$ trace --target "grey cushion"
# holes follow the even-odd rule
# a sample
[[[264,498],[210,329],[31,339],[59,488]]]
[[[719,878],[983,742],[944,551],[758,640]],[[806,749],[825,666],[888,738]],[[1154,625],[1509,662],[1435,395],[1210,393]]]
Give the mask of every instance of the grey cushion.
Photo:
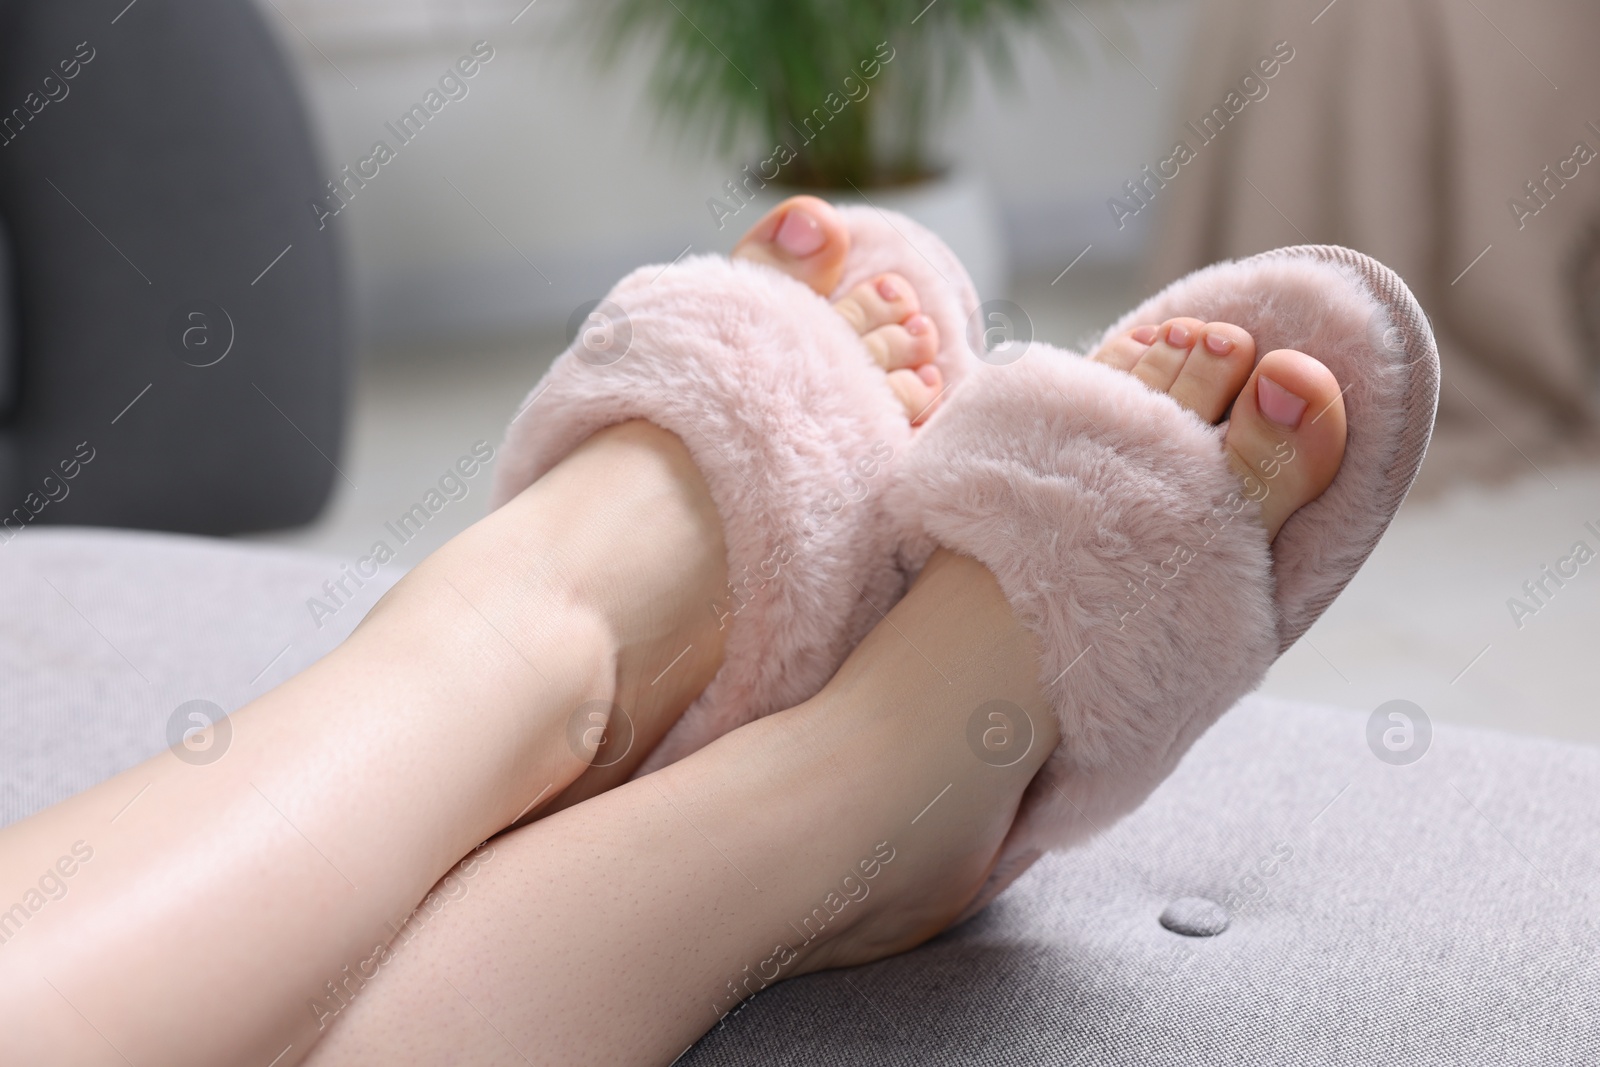
[[[1600,937],[1591,918],[1600,871],[1600,751],[1453,727],[1436,727],[1430,751],[1413,766],[1390,766],[1367,749],[1363,714],[1249,698],[1221,719],[1144,807],[1085,849],[1042,861],[983,915],[911,954],[855,970],[820,974],[770,988],[705,1038],[680,1067],[721,1065],[1326,1064],[1592,1064],[1600,1050]],[[1214,937],[1181,937],[1158,921],[1169,903],[1191,896],[1225,905],[1232,923]]]
[[[0,820],[6,824],[92,785],[166,747],[168,722],[188,700],[210,700],[228,712],[301,670],[337,644],[401,572],[385,570],[359,590],[350,602],[318,625],[305,603],[312,596],[325,597],[321,583],[340,579],[344,561],[256,546],[182,536],[89,530],[30,528],[0,547]]]
[[[1367,714],[1249,699],[1227,714],[1144,807],[1086,848],[1041,862],[983,915],[913,953],[866,967],[797,979],[766,991],[725,1020],[680,1062],[688,1067],[732,1065],[1333,1064],[1593,1063],[1600,1044],[1600,937],[1591,918],[1600,871],[1600,751],[1437,724],[1426,756],[1408,767],[1381,762],[1366,745]],[[319,631],[304,601],[340,571],[338,562],[243,546],[153,535],[31,531],[0,551],[0,782],[0,821],[9,821],[79,790],[161,748],[173,709],[198,696],[232,709],[330,649],[396,575],[383,575]],[[1225,909],[1229,925],[1215,936],[1187,937],[1162,926],[1162,912],[1200,922]]]

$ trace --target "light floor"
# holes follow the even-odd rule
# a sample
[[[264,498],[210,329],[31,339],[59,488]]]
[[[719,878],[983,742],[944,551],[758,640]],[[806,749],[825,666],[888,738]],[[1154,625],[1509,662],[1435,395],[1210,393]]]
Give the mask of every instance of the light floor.
[[[1462,488],[1430,501],[1407,504],[1369,563],[1321,620],[1269,673],[1265,693],[1369,710],[1396,697],[1412,701],[1433,718],[1600,743],[1600,557],[1546,596],[1537,611],[1515,620],[1507,601],[1515,597],[1536,608],[1521,588],[1583,541],[1599,552],[1600,508],[1600,467],[1552,469],[1499,489]],[[439,347],[369,354],[360,371],[351,436],[341,466],[347,478],[324,517],[312,528],[256,538],[353,560],[386,534],[385,525],[415,505],[477,441],[497,446],[507,417],[564,343],[559,332],[507,344],[452,350]],[[1031,314],[1038,336],[1064,342],[1081,338],[1132,304],[1138,290],[1130,276],[1082,270],[1052,287],[1041,281],[1012,295]],[[486,472],[469,482],[467,497],[448,504],[418,537],[400,549],[399,562],[410,566],[484,512],[488,483]]]

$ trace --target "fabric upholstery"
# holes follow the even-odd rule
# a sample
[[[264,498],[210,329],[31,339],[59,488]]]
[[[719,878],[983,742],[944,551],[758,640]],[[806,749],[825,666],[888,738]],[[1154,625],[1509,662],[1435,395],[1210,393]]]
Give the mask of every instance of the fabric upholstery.
[[[1600,1049],[1600,977],[1594,887],[1600,883],[1600,751],[1458,727],[1436,726],[1430,752],[1410,767],[1384,764],[1366,747],[1366,714],[1249,698],[1221,719],[1142,807],[1083,849],[1045,856],[981,915],[910,954],[849,971],[821,972],[767,989],[703,1039],[678,1067],[1017,1067],[1110,1065],[1144,1067],[1256,1064],[1339,1065],[1590,1064]],[[1226,905],[1232,923],[1215,937],[1186,937],[1162,927],[1163,909],[1188,896]]]
[[[345,561],[217,540],[126,532],[31,528],[0,548],[0,763],[0,824],[8,823],[82,790],[166,748],[168,721],[182,703],[201,698],[230,711],[313,663],[340,641],[401,572],[381,571],[340,607],[332,617],[314,618],[306,603],[313,595],[329,603],[321,583],[340,579]]]

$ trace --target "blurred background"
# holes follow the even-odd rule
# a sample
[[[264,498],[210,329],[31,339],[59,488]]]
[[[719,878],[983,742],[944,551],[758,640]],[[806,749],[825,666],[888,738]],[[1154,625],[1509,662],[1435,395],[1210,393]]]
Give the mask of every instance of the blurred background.
[[[572,334],[574,314],[635,265],[725,249],[793,182],[828,196],[906,210],[940,231],[968,263],[984,297],[1007,296],[1025,309],[1037,337],[1080,344],[1156,287],[1211,261],[1296,242],[1346,243],[1389,262],[1415,289],[1439,335],[1446,374],[1438,435],[1417,491],[1366,569],[1267,680],[1268,693],[1363,708],[1406,697],[1441,719],[1600,741],[1592,655],[1600,624],[1600,564],[1575,563],[1578,542],[1600,554],[1600,475],[1595,436],[1600,272],[1600,77],[1586,51],[1600,35],[1600,14],[1576,0],[1278,0],[942,0],[864,5],[697,0],[240,0],[206,5],[202,32],[185,3],[115,0],[58,29],[14,3],[3,17],[29,27],[35,56],[7,66],[0,106],[29,110],[0,152],[16,320],[57,289],[94,287],[64,265],[47,281],[27,261],[29,248],[64,230],[129,292],[171,291],[129,336],[95,342],[127,352],[106,416],[133,399],[102,436],[147,419],[196,465],[167,505],[152,482],[117,515],[63,502],[39,522],[91,522],[223,533],[353,561],[479,440],[495,444],[517,403]],[[72,184],[91,162],[155,169],[188,200],[215,212],[208,248],[228,247],[234,296],[219,296],[205,266],[170,288],[151,267],[173,227],[201,227],[194,214]],[[261,441],[227,456],[221,427],[186,447],[183,428],[206,420],[208,400],[160,408],[237,331],[241,349],[217,371],[258,361],[237,383],[241,416],[209,408],[239,430],[261,418]],[[17,372],[0,401],[15,437],[0,452],[20,499],[35,467],[73,449],[28,394],[43,379]],[[82,127],[132,42],[175,42],[173,62],[153,63],[111,125],[128,143],[110,158]],[[218,195],[206,169],[230,138],[256,146],[234,176],[288,214],[246,242],[227,229],[245,208]],[[408,567],[483,512],[487,477],[401,549]],[[830,125],[759,194],[744,180],[820,106]],[[279,480],[298,486],[283,509],[218,519],[195,504],[244,485],[244,512]],[[43,80],[83,39],[97,50],[60,100]],[[25,368],[38,332],[17,328],[0,359]],[[280,453],[301,465],[231,479],[228,472]],[[248,79],[239,104],[202,111],[238,77]],[[81,297],[60,314],[88,330],[95,301]],[[307,335],[261,336],[301,323]]]

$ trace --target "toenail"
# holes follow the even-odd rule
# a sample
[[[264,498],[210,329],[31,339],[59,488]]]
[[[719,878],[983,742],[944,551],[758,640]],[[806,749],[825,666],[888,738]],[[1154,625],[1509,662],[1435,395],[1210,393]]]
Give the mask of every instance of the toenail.
[[[809,214],[800,209],[791,209],[785,216],[775,235],[776,243],[791,255],[803,258],[816,252],[824,245],[826,237],[820,223]]]
[[[932,328],[932,321],[926,315],[917,314],[906,320],[903,326],[910,335],[919,337],[927,334]]]
[[[942,381],[942,376],[937,366],[932,363],[927,363],[916,368],[916,374],[923,383],[933,388],[938,388]]]
[[[1192,344],[1193,338],[1191,331],[1185,326],[1181,324],[1174,324],[1169,327],[1167,334],[1168,343],[1177,348],[1186,348]]]
[[[1216,333],[1208,333],[1205,338],[1205,347],[1214,354],[1220,356],[1226,355],[1233,351],[1236,343],[1226,337]]]
[[[1259,410],[1269,421],[1288,429],[1297,429],[1308,403],[1265,375],[1260,375],[1258,379],[1257,400]]]
[[[884,300],[891,302],[895,302],[902,298],[902,292],[892,279],[887,277],[883,277],[877,280],[876,287],[877,291]]]
[[[1158,327],[1150,325],[1144,325],[1133,330],[1130,336],[1137,343],[1148,345],[1155,341],[1159,332]]]

